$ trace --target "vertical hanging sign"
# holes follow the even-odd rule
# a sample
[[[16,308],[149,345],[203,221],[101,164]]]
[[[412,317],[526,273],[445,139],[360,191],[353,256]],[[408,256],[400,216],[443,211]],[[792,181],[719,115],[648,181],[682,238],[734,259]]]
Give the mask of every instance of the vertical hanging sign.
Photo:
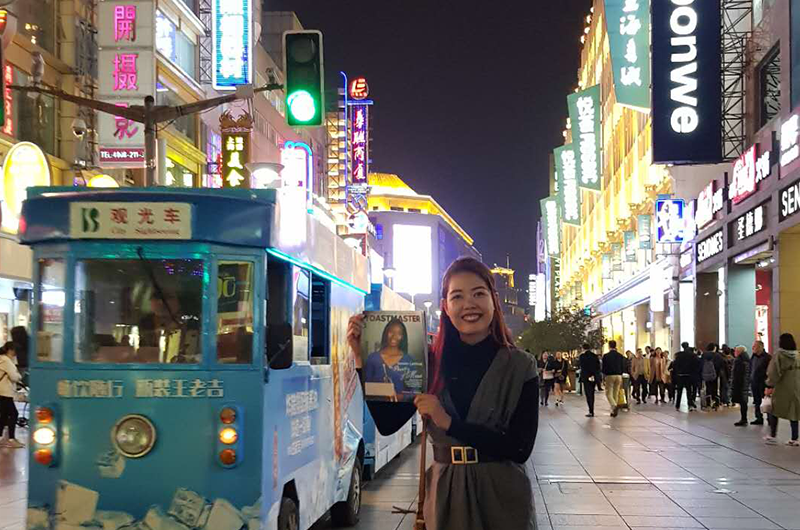
[[[132,0],[122,1],[99,1],[97,43],[100,49],[98,56],[98,71],[99,99],[119,106],[142,105],[145,96],[155,96],[155,9],[152,0]],[[105,113],[98,113],[99,166],[104,167],[138,168],[144,166],[144,128],[142,124]]]
[[[346,209],[351,218],[359,215],[363,219],[368,206],[369,184],[368,178],[369,172],[369,108],[373,101],[366,99],[370,92],[365,78],[361,77],[354,79],[346,89],[352,101],[347,103],[349,116],[350,172],[350,178],[347,183],[346,200]]]
[[[560,182],[559,192],[561,213],[561,218],[564,223],[575,225],[581,225],[581,197],[578,182],[577,161],[573,143],[558,148],[554,150],[556,165],[556,171],[559,176]]]
[[[212,77],[212,83],[215,90],[233,90],[238,85],[252,84],[252,70],[253,40],[251,31],[253,27],[252,14],[252,0],[212,0],[212,56],[213,60]]]
[[[639,248],[647,250],[652,249],[652,219],[650,215],[638,215],[637,220],[637,229],[639,244]]]
[[[544,235],[548,255],[552,257],[557,257],[560,253],[560,234],[561,230],[558,199],[550,197],[545,199],[540,200],[540,205],[543,219]]]
[[[580,92],[571,94],[567,97],[568,108],[572,131],[573,144],[577,158],[577,168],[579,187],[599,191],[601,190],[601,135],[600,86],[596,85]]]
[[[606,22],[613,73],[616,101],[621,105],[640,110],[650,110],[650,63],[649,44],[650,22],[650,0],[605,0]]]
[[[632,231],[627,231],[623,234],[624,240],[625,262],[637,262],[637,257],[636,234]]]
[[[252,118],[246,113],[234,120],[226,110],[220,118],[220,125],[222,136],[222,180],[223,188],[251,188],[250,174],[246,167],[250,157],[250,135],[252,128]]]

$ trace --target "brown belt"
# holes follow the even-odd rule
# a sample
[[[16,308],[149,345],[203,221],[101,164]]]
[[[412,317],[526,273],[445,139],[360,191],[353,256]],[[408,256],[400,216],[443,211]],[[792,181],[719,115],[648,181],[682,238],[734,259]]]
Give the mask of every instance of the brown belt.
[[[445,464],[460,465],[475,464],[506,461],[506,459],[488,455],[480,455],[477,449],[466,446],[454,446],[434,445],[433,450],[434,462]]]

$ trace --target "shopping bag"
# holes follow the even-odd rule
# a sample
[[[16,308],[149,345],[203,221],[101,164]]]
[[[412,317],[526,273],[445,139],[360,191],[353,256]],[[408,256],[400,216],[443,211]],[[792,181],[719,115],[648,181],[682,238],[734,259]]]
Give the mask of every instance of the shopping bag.
[[[771,414],[773,409],[773,405],[772,398],[769,396],[763,398],[761,405],[761,412],[765,414]]]
[[[621,386],[619,391],[617,403],[618,403],[618,406],[623,406],[627,405],[626,394],[624,387],[625,386]]]

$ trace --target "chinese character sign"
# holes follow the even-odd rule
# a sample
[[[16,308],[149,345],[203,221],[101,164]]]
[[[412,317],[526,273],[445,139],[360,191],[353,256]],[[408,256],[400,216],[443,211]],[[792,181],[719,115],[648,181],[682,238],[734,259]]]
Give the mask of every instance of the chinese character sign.
[[[572,130],[573,143],[578,161],[577,167],[579,186],[583,188],[600,191],[601,187],[602,166],[601,161],[601,139],[600,86],[596,85],[583,91],[571,94],[567,98],[569,114]]]
[[[353,185],[366,185],[368,180],[368,126],[369,112],[368,105],[359,105],[351,105],[351,125],[352,135],[351,140],[352,158],[351,171]]]
[[[137,5],[119,4],[114,6],[114,41],[117,42],[123,41],[136,42],[136,19]]]
[[[223,188],[250,188],[250,174],[244,165],[249,162],[250,152],[250,132],[223,132],[222,137],[222,174]]]
[[[70,236],[79,239],[171,239],[180,240],[191,239],[192,229],[192,213],[190,204],[180,203],[156,203],[134,202],[121,203],[103,202],[78,202],[70,204]]]
[[[581,192],[579,187],[578,178],[577,158],[574,148],[574,144],[570,144],[554,150],[556,166],[556,170],[560,176],[561,184],[559,193],[561,212],[561,218],[564,223],[576,225],[581,225]]]
[[[625,231],[623,235],[625,258],[625,262],[637,262],[637,248],[636,233],[633,231]]]
[[[616,101],[621,105],[643,110],[650,109],[650,58],[649,54],[650,10],[650,0],[605,0],[606,21],[613,72]]]
[[[213,0],[212,5],[213,87],[218,90],[233,90],[238,85],[250,84],[252,80],[252,0]]]
[[[561,227],[559,213],[559,208],[558,199],[553,197],[540,200],[541,213],[543,220],[543,225],[544,237],[546,244],[547,252],[549,256],[558,256],[560,252],[560,235]]]
[[[733,171],[733,177],[729,191],[730,198],[733,203],[737,204],[756,191],[756,174],[757,152],[757,144],[751,147],[734,162]]]

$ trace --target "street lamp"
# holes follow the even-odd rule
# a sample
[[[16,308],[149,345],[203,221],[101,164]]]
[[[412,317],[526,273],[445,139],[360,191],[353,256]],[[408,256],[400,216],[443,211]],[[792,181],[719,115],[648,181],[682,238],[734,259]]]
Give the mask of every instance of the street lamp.
[[[393,289],[393,278],[395,277],[397,270],[392,267],[387,267],[383,269],[384,278],[385,277],[388,281],[389,279],[389,287]]]
[[[280,188],[282,183],[280,174],[284,167],[281,163],[250,162],[245,164],[246,169],[249,171],[252,177],[253,187],[260,189],[275,188]]]

